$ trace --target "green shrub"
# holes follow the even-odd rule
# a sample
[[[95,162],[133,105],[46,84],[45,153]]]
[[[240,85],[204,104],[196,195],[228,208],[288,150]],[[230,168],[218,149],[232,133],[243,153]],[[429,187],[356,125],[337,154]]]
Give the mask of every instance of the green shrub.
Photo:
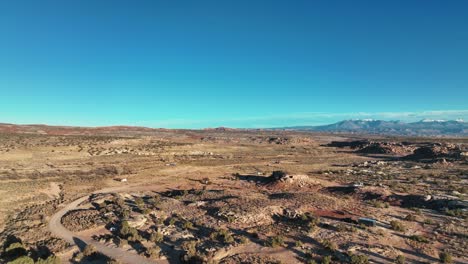
[[[271,237],[270,236],[266,242],[266,245],[270,247],[274,247],[283,246],[284,244],[284,237],[279,235],[276,236]]]
[[[427,238],[419,235],[413,235],[408,238],[410,239],[418,242],[427,243],[430,241]]]
[[[52,256],[52,255],[47,258],[45,259],[37,259],[39,260],[35,263],[38,264],[60,264],[61,262],[60,258],[56,256]]]
[[[159,243],[163,241],[164,237],[164,235],[163,234],[159,232],[154,232],[156,233],[151,233],[150,237],[150,241],[152,242]]]
[[[303,245],[303,244],[300,240],[296,240],[295,243],[295,247],[302,247]]]
[[[185,221],[182,226],[183,229],[187,230],[189,229],[193,229],[193,224],[189,221]]]
[[[220,229],[220,230],[212,232],[210,235],[210,237],[212,240],[216,240],[222,243],[224,243],[229,244],[234,243],[234,238],[230,232],[226,229]],[[245,237],[244,239],[246,239]]]
[[[430,225],[434,224],[433,220],[428,218],[424,220],[424,223]]]
[[[331,251],[336,251],[338,248],[338,246],[333,242],[327,239],[328,240],[323,240],[321,243],[324,248]]]
[[[31,258],[27,256],[22,256],[20,257],[15,259],[15,260],[8,262],[8,264],[34,264],[34,260]]]
[[[154,258],[160,258],[160,255],[161,249],[157,246],[150,248],[147,249],[146,254],[149,256],[147,257]]]
[[[416,216],[412,214],[408,214],[405,218],[406,221],[416,221]]]
[[[460,209],[454,209],[450,210],[448,209],[444,212],[448,215],[454,217],[463,217],[464,215],[463,211]]]
[[[332,259],[331,256],[326,256],[322,258],[321,264],[330,264]]]
[[[181,246],[182,248],[189,257],[195,256],[197,252],[196,248],[197,246],[197,242],[193,240],[189,241],[184,241]]]
[[[393,221],[390,222],[391,228],[396,231],[403,232],[406,230],[406,229],[402,223],[398,221],[393,220]]]
[[[365,264],[369,263],[368,257],[365,255],[352,255],[351,258],[351,262],[349,263],[354,264]]]
[[[389,203],[377,200],[372,200],[371,199],[370,204],[373,206],[377,208],[389,208]]]
[[[442,252],[439,254],[439,258],[442,263],[448,263],[448,264],[453,262],[451,254],[448,252]]]
[[[27,253],[27,251],[25,247],[22,243],[18,242],[15,242],[11,244],[5,249],[5,255],[9,258],[15,258],[26,255]]]
[[[401,255],[398,255],[396,259],[395,258],[395,263],[398,264],[405,264],[406,260],[405,256]]]
[[[176,218],[175,217],[171,217],[168,222],[169,225],[174,225],[176,222]]]

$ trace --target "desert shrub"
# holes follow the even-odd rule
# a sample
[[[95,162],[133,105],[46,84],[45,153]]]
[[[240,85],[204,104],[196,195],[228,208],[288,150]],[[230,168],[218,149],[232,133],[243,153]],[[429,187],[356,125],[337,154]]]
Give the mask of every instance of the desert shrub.
[[[20,242],[14,242],[7,246],[5,250],[5,256],[7,256],[9,258],[14,258],[26,255],[27,253],[27,251],[24,245]]]
[[[370,204],[373,206],[377,208],[389,208],[389,203],[380,201],[378,200],[372,200],[371,199]]]
[[[118,197],[117,197],[115,198],[114,198],[113,202],[120,207],[124,207],[125,206],[125,202],[122,198]]]
[[[338,248],[338,246],[333,242],[327,239],[325,241],[324,239],[321,243],[324,248],[331,251],[336,251]]]
[[[126,209],[125,209],[121,211],[121,215],[123,219],[128,219],[130,215],[130,210]]]
[[[287,172],[283,171],[273,171],[270,177],[275,180],[281,179],[282,178],[286,176],[287,174]]]
[[[269,237],[266,242],[266,246],[273,247],[283,246],[284,244],[284,237],[279,235],[276,236],[270,237]]]
[[[365,255],[352,255],[351,258],[351,262],[349,263],[354,264],[365,264],[369,263],[368,257]]]
[[[124,238],[128,236],[130,232],[131,227],[129,225],[127,221],[122,221],[121,224],[120,230],[119,232],[121,237],[125,237]]]
[[[149,204],[154,207],[158,206],[160,204],[160,200],[159,196],[155,196],[155,197],[150,198],[148,201]]]
[[[390,222],[391,228],[396,231],[403,232],[404,232],[406,228],[404,226],[401,222],[393,220],[393,221]]]
[[[454,217],[463,217],[464,215],[463,211],[460,209],[448,209],[444,212],[448,215]]]
[[[434,224],[433,220],[428,218],[424,220],[424,223],[430,225]]]
[[[405,256],[401,255],[398,255],[396,259],[395,258],[395,263],[398,264],[405,264],[406,260]]]
[[[154,232],[156,233],[151,233],[150,237],[150,241],[152,242],[159,243],[163,241],[164,237],[164,235],[163,234],[159,232]]]
[[[345,232],[346,230],[346,226],[343,224],[339,224],[335,227],[338,232]]]
[[[240,238],[240,243],[242,244],[246,244],[250,241],[246,238],[248,237],[242,236]]]
[[[330,264],[332,260],[332,257],[330,256],[326,256],[322,258],[321,263],[322,264]]]
[[[214,231],[216,232],[211,233],[210,238],[214,240],[217,240],[223,243],[230,244],[234,242],[234,238],[230,232],[228,230],[224,229],[220,229],[219,231]]]
[[[147,257],[154,258],[159,258],[160,256],[161,249],[157,246],[150,248],[147,249],[146,254],[149,256]]]
[[[22,256],[20,257],[15,259],[15,260],[8,262],[8,264],[34,264],[34,260],[31,258],[27,256]]]
[[[235,217],[233,216],[229,215],[225,217],[226,221],[229,223],[233,223],[235,221]]]
[[[189,257],[194,256],[195,256],[197,252],[196,248],[197,246],[197,242],[193,240],[189,241],[184,241],[181,246],[182,248]]]
[[[164,224],[164,220],[161,218],[159,217],[153,222],[157,225],[163,225]]]
[[[60,264],[61,262],[60,258],[56,256],[51,255],[51,256],[47,257],[49,258],[43,259],[37,259],[39,260],[35,263],[37,264]]]
[[[143,214],[147,215],[151,213],[151,210],[146,208],[147,209],[143,209],[142,212]]]
[[[136,203],[139,207],[143,205],[144,205],[144,201],[142,197],[137,197],[135,200],[135,205]]]
[[[88,257],[94,254],[95,252],[96,254],[96,249],[93,245],[89,244],[84,248],[83,252],[82,252],[85,257]]]
[[[416,216],[412,214],[408,214],[405,218],[406,221],[416,221]]]
[[[439,254],[439,258],[442,263],[451,263],[453,262],[452,257],[452,255],[448,252],[442,252]]]
[[[310,232],[314,231],[316,226],[319,224],[320,220],[318,217],[314,216],[311,212],[304,213],[306,214],[301,215],[301,221],[306,225],[308,232]]]
[[[189,221],[185,221],[182,226],[183,229],[187,230],[189,229],[193,229],[193,224]]]
[[[295,247],[302,247],[303,245],[303,244],[300,240],[296,240],[295,243]]]
[[[177,219],[175,217],[171,217],[168,221],[168,225],[174,225],[175,224]]]
[[[427,243],[430,241],[427,238],[419,235],[413,235],[408,238],[410,239],[418,242]]]

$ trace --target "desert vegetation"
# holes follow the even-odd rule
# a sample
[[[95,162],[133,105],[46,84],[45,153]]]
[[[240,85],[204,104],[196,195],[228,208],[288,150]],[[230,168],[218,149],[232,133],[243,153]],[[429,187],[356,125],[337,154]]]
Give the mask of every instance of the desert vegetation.
[[[16,133],[2,134],[0,138],[0,204],[1,249],[0,263],[297,263],[466,263],[467,176],[466,143],[464,139],[373,138],[373,140],[306,132],[215,130],[176,131],[113,132],[91,135],[79,135],[79,130],[69,135],[26,134]],[[74,236],[69,238],[62,230],[66,230]]]

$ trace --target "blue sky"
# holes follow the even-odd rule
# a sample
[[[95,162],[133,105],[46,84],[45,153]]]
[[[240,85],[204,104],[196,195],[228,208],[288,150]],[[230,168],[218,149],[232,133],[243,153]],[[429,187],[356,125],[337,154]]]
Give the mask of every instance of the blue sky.
[[[451,119],[468,118],[468,1],[371,1],[277,1],[273,0],[263,1],[155,1],[86,0],[78,1],[30,1],[0,1],[0,122],[99,126],[120,124],[156,127],[191,128],[223,126],[240,127],[258,127],[325,124],[348,118],[370,118],[413,121],[424,118]]]

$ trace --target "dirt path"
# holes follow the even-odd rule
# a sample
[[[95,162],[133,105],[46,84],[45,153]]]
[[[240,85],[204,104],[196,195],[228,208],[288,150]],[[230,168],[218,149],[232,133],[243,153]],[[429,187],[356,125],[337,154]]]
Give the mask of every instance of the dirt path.
[[[76,209],[78,205],[89,198],[89,194],[70,203],[52,216],[49,222],[48,227],[52,234],[63,239],[71,244],[74,244],[81,248],[86,245],[91,244],[101,253],[111,258],[116,259],[124,263],[132,264],[137,263],[145,264],[156,263],[168,263],[168,260],[151,260],[146,258],[126,251],[120,248],[114,247],[109,247],[92,240],[80,237],[68,230],[62,225],[61,220],[64,215],[71,210]],[[124,189],[128,189],[129,185],[124,187],[119,187],[109,188],[94,192],[93,194],[113,192]]]

